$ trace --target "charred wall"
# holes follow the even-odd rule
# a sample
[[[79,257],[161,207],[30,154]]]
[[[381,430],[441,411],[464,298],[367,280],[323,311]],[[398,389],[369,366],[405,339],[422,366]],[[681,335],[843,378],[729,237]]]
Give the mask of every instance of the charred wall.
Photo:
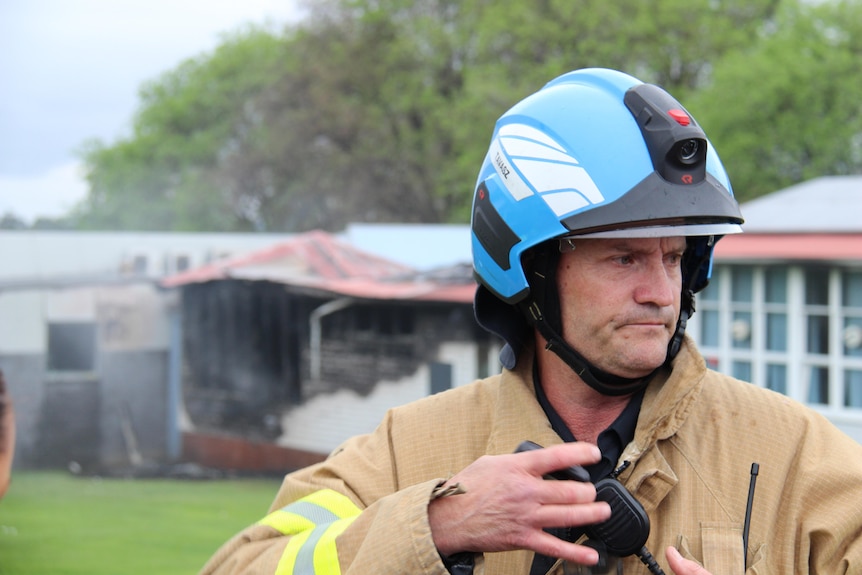
[[[237,433],[250,438],[273,439],[281,434],[280,413],[317,395],[346,388],[367,395],[379,381],[396,380],[416,372],[420,365],[433,362],[441,342],[464,341],[474,342],[483,337],[476,326],[470,304],[404,301],[345,299],[345,306],[320,318],[321,346],[312,350],[311,335],[312,312],[338,297],[305,292],[264,281],[223,280],[186,286],[182,288],[183,376],[183,395],[185,407],[197,429]]]
[[[308,315],[315,302],[305,298],[289,297],[282,285],[266,282],[225,280],[185,286],[182,290],[183,373],[183,395],[186,409],[195,424],[206,428],[238,431],[251,435],[277,436],[279,432],[274,414],[282,407],[298,401],[301,396],[300,353],[302,342],[308,339]]]
[[[342,388],[348,388],[362,395],[369,393],[378,382],[396,380],[414,373],[421,365],[434,362],[441,342],[462,341],[474,341],[479,336],[475,329],[471,306],[464,304],[383,301],[379,302],[362,302],[323,319],[323,341],[320,360],[321,371],[319,380],[307,377],[303,398],[308,399],[322,393],[329,393]],[[311,364],[310,350],[305,346],[305,365]]]

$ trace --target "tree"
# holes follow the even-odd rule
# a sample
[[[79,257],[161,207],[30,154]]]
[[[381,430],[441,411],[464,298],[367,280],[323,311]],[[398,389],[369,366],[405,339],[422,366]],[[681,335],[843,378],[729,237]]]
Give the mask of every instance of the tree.
[[[217,180],[218,166],[247,135],[247,127],[255,115],[253,100],[262,87],[272,81],[279,54],[277,37],[260,28],[249,28],[232,35],[210,56],[187,60],[155,81],[144,86],[140,93],[141,103],[130,137],[109,146],[97,141],[87,143],[83,153],[88,172],[89,194],[74,215],[80,228],[94,228],[173,230],[218,230],[233,231],[254,229],[255,209],[240,202]]]
[[[450,0],[331,0],[315,4],[308,23],[292,44],[292,51],[302,56],[270,91],[268,106],[262,107],[266,126],[280,126],[257,140],[246,140],[250,147],[236,156],[244,184],[263,177],[261,189],[282,190],[257,201],[270,204],[268,227],[295,229],[297,225],[338,229],[350,221],[468,221],[471,192],[495,119],[512,104],[564,70],[593,65],[616,67],[635,72],[672,89],[695,89],[706,77],[713,58],[751,36],[773,16],[777,0],[711,2],[707,0],[662,2],[657,7],[635,0],[617,2],[548,0],[526,3],[520,1]],[[283,209],[286,201],[296,209]]]
[[[716,64],[711,85],[693,97],[689,107],[710,136],[729,172],[738,199],[747,200],[817,176],[862,173],[862,104],[858,96],[862,67],[862,4],[854,0],[785,7],[772,30],[764,34],[758,43],[729,55]]]
[[[12,212],[6,212],[0,219],[0,229],[7,230],[21,230],[27,228],[26,222]]]
[[[87,201],[76,214],[81,226],[135,229],[300,231],[315,228],[338,230],[350,221],[461,222],[469,220],[472,189],[496,118],[514,103],[564,71],[587,66],[615,67],[664,86],[683,99],[712,84],[711,72],[732,50],[753,50],[761,32],[775,21],[778,0],[705,0],[621,1],[517,0],[319,0],[311,5],[307,21],[276,36],[254,28],[232,37],[212,55],[187,62],[145,87],[132,136],[113,145],[91,143],[86,152],[91,188]]]
[[[344,2],[319,3],[309,25],[290,43],[293,64],[284,68],[285,74],[265,95],[266,105],[262,107],[267,129],[245,142],[247,148],[235,156],[238,175],[248,191],[248,182],[261,191],[255,200],[274,208],[264,210],[270,227],[281,229],[340,228],[351,221],[443,222],[469,192],[472,182],[459,181],[455,188],[447,178],[447,166],[462,154],[463,142],[458,136],[459,120],[467,115],[462,96],[462,80],[454,62],[457,43],[443,31],[448,13],[444,2],[411,3],[399,2],[359,9]]]

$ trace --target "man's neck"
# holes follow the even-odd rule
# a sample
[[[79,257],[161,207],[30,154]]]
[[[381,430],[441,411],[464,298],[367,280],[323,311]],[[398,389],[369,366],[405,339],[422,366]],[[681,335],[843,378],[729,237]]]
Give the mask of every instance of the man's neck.
[[[589,386],[551,352],[539,348],[537,356],[541,384],[547,399],[577,440],[596,444],[598,435],[609,426],[622,413],[632,396],[605,396]]]

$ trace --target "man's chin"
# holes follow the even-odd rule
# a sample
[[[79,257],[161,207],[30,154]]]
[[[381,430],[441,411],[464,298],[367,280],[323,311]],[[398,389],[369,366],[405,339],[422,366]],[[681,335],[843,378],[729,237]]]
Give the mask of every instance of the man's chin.
[[[666,347],[661,349],[645,350],[639,353],[632,353],[638,351],[634,349],[623,355],[625,358],[613,373],[622,377],[633,379],[645,377],[652,373],[665,362],[667,355]]]

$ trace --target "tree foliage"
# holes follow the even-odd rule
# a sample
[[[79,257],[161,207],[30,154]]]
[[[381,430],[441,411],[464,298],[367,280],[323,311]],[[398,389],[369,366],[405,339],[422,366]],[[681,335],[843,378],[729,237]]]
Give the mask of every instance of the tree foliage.
[[[859,78],[858,1],[801,6],[790,0],[618,0],[534,0],[318,0],[311,3],[307,20],[278,34],[252,27],[231,36],[211,55],[186,62],[145,87],[131,136],[114,144],[90,143],[85,153],[91,192],[74,216],[80,227],[129,229],[301,231],[314,228],[338,230],[350,221],[467,222],[473,185],[495,121],[508,107],[562,72],[586,66],[613,67],[664,86],[689,105],[718,147],[738,188],[755,193],[775,190],[778,183],[836,170],[859,171],[858,107],[849,88]],[[828,143],[835,163],[825,162],[823,141],[839,134],[842,140]],[[816,114],[798,119],[816,103]],[[768,154],[756,157],[758,141]]]
[[[850,0],[835,3],[805,4],[792,10],[782,11],[774,27],[766,32],[758,43],[730,54],[716,64],[713,84],[692,98],[690,108],[704,127],[719,151],[734,183],[735,192],[740,199],[747,200],[817,176],[862,173],[862,103],[858,96],[862,70],[862,4]]]
[[[263,30],[249,28],[228,38],[211,56],[188,60],[142,88],[140,108],[135,119],[131,136],[112,145],[90,142],[84,152],[90,188],[86,199],[74,215],[82,228],[177,230],[216,230],[233,231],[253,229],[250,225],[254,208],[236,200],[219,181],[219,168],[248,135],[256,122],[253,99],[271,82],[279,60],[280,41]]]

